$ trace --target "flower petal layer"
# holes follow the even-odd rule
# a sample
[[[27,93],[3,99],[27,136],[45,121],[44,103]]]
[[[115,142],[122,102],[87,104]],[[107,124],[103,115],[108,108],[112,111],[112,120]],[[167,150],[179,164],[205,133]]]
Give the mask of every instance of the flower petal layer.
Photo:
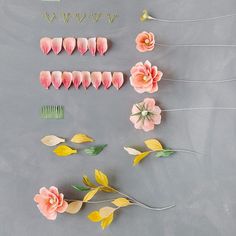
[[[88,48],[92,56],[95,56],[96,54],[96,46],[97,42],[96,44],[96,38],[89,38],[88,41]]]
[[[41,71],[40,74],[40,84],[46,89],[48,89],[50,86],[52,81],[51,76],[51,75],[50,71]]]
[[[62,48],[62,43],[63,39],[61,38],[53,38],[52,41],[52,48],[53,52],[57,55],[61,52]]]
[[[108,48],[108,43],[107,38],[102,37],[98,37],[100,38],[97,38],[97,50],[100,55],[103,55],[107,52]]]
[[[102,83],[105,89],[107,89],[111,86],[112,80],[112,76],[111,72],[103,72],[102,77]]]
[[[63,72],[62,76],[62,80],[63,84],[66,89],[70,89],[69,88],[71,85],[73,77],[72,78],[72,73],[70,72]]]
[[[52,47],[52,39],[47,37],[45,37],[41,39],[40,42],[40,48],[42,52],[46,55],[51,51]]]
[[[73,80],[73,84],[76,89],[78,89],[82,81],[82,73],[79,71],[74,71],[72,72]]]
[[[114,87],[118,90],[121,88],[124,82],[124,77],[122,72],[114,72],[113,74],[112,83]]]
[[[65,50],[68,54],[69,55],[71,55],[73,52],[76,46],[76,42],[75,38],[71,37],[67,37],[69,38],[65,38],[63,41],[63,46]]]
[[[91,82],[91,79],[90,72],[86,71],[83,71],[82,74],[82,85],[84,89],[86,89],[90,86]]]
[[[62,83],[62,72],[60,71],[53,71],[51,76],[52,78],[52,83],[55,89],[59,89]]]
[[[102,80],[102,73],[100,72],[93,72],[91,73],[91,77],[92,85],[96,88],[94,89],[98,89],[100,87]]]
[[[88,42],[87,38],[78,38],[77,41],[77,47],[78,51],[82,54],[80,55],[83,55],[87,52],[88,48]]]

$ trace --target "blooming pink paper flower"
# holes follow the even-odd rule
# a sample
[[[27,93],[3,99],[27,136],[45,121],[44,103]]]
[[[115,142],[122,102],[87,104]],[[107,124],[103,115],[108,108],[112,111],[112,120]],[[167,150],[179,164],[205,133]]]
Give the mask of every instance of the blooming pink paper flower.
[[[136,47],[138,51],[143,52],[152,51],[154,49],[155,45],[155,37],[153,33],[151,32],[147,33],[149,32],[143,31],[142,33],[138,34],[135,41],[136,41]]]
[[[161,122],[161,109],[157,106],[155,104],[155,100],[151,98],[145,98],[144,101],[137,104],[134,104],[132,109],[132,113],[130,117],[130,121],[133,123],[135,128],[138,129],[142,129],[147,132],[153,130],[155,125],[159,125]]]
[[[133,86],[135,90],[139,93],[145,93],[143,92],[153,93],[157,91],[158,91],[158,81],[160,81],[162,77],[163,73],[160,71],[157,70],[159,69],[155,66],[152,66],[150,62],[147,59],[144,64],[141,62],[137,63],[134,67],[131,68],[131,75],[130,80],[131,86]]]
[[[59,193],[57,188],[53,186],[52,186],[48,189],[45,187],[44,187],[39,190],[39,194],[36,194],[34,198],[34,200],[37,204],[37,206],[40,212],[49,220],[55,220],[57,216],[57,213],[61,213],[65,212],[68,206],[68,204],[64,199],[64,195],[61,193]]]

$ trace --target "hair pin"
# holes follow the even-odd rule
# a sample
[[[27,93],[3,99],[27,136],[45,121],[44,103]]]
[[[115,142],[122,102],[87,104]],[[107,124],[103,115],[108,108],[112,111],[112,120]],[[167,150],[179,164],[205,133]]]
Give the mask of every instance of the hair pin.
[[[49,89],[50,85],[52,84],[55,89],[59,89],[62,85],[67,89],[69,89],[72,85],[77,89],[79,88],[81,84],[84,89],[88,89],[91,84],[95,89],[99,89],[100,86],[103,85],[104,89],[109,89],[112,84],[118,91],[121,88],[124,82],[124,76],[122,72],[98,72],[78,71],[69,72],[53,71],[54,72],[46,71],[41,71],[40,76],[40,83],[45,89]]]
[[[189,19],[182,19],[178,20],[172,19],[166,19],[158,18],[151,16],[147,10],[143,10],[143,11],[140,17],[140,21],[144,22],[145,21],[152,20],[165,23],[183,23],[196,22],[205,21],[218,20],[222,19],[236,16],[236,13],[224,15],[212,17],[205,18]]]
[[[56,38],[43,37],[40,41],[40,48],[43,53],[43,54],[48,55],[52,50],[56,56],[57,55],[62,51],[62,48],[66,51],[68,55],[72,55],[76,48],[77,46],[77,50],[81,53],[79,54],[84,55],[88,50],[92,56],[96,56],[96,52],[102,56],[107,52],[108,48],[108,42],[107,38],[103,37],[101,37],[95,38],[95,37],[87,39],[88,38],[78,38],[68,37],[64,38],[64,39],[60,37]]]
[[[41,118],[46,119],[64,119],[64,107],[59,105],[46,105],[41,107]]]
[[[158,106],[156,104],[155,100],[152,98],[146,98],[141,102],[137,103],[133,105],[131,114],[130,119],[136,129],[142,129],[147,132],[150,131],[154,129],[155,125],[159,125],[161,122],[161,113],[164,112],[168,112],[187,111],[193,111],[214,110],[222,110],[226,111],[227,110],[231,111],[236,110],[236,107],[196,107],[182,108],[166,109],[162,109]]]
[[[87,176],[83,176],[83,182],[84,186],[78,184],[71,186],[77,191],[86,193],[83,199],[68,199],[64,198],[64,194],[59,192],[57,188],[53,186],[49,188],[44,187],[39,190],[39,194],[35,194],[34,200],[36,203],[39,210],[46,219],[51,220],[55,220],[58,214],[64,213],[73,214],[77,214],[81,210],[83,206],[91,204],[98,204],[105,203],[110,204],[92,212],[88,215],[88,219],[93,222],[100,223],[102,229],[107,228],[112,222],[114,218],[115,213],[121,210],[126,207],[137,206],[147,210],[158,211],[168,210],[169,209],[175,207],[175,205],[172,205],[164,207],[153,207],[149,206],[118,190],[110,185],[109,180],[106,174],[99,170],[95,169],[95,177],[96,183],[93,183]],[[103,200],[93,201],[94,196],[101,192],[105,194],[113,193],[117,195],[117,197],[112,199],[107,199]]]

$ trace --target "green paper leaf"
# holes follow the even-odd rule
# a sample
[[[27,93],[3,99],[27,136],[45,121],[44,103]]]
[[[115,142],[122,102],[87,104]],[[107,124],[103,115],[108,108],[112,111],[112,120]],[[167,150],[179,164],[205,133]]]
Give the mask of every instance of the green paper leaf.
[[[90,189],[90,188],[78,185],[72,185],[73,188],[79,191],[89,191]]]
[[[107,145],[107,144],[104,145],[92,146],[85,149],[84,150],[85,153],[91,156],[95,156],[99,154],[100,154]]]
[[[168,149],[169,150],[166,150],[158,151],[155,156],[159,158],[162,157],[168,157],[176,152],[173,151]]]

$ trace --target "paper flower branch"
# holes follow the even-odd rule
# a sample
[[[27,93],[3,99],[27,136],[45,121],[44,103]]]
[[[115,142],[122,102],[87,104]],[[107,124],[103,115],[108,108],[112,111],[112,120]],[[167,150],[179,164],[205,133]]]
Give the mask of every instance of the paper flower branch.
[[[89,88],[91,84],[97,90],[102,85],[105,89],[109,89],[112,85],[118,90],[121,88],[124,83],[124,76],[122,72],[113,72],[113,74],[110,72],[98,72],[80,71],[67,72],[55,71],[52,72],[48,71],[41,71],[39,78],[40,82],[40,83],[45,89],[49,89],[49,88],[52,84],[54,88],[58,90],[62,85],[67,89],[68,89],[73,85],[77,90],[82,84],[82,86],[85,90]]]
[[[213,17],[202,18],[192,19],[178,19],[180,20],[173,19],[164,19],[158,18],[151,16],[147,10],[143,10],[143,11],[140,17],[140,21],[144,22],[145,21],[152,20],[165,23],[180,23],[197,22],[204,21],[217,20],[225,18],[232,17],[236,16],[236,13],[224,15]]]
[[[77,38],[77,39],[72,37],[62,38],[53,38],[45,37],[40,40],[40,48],[42,52],[46,55],[50,53],[52,51],[51,50],[57,55],[61,52],[62,48],[66,51],[68,55],[72,55],[77,45],[77,50],[79,51],[81,55],[83,55],[89,50],[92,56],[95,56],[97,51],[102,57],[107,51],[108,49],[108,42],[107,38],[103,37],[93,38],[86,39],[88,38]]]
[[[165,207],[151,207],[118,190],[110,185],[108,177],[101,171],[96,169],[95,172],[95,179],[97,183],[93,183],[87,176],[83,176],[83,180],[84,186],[78,185],[73,185],[74,189],[80,192],[87,192],[82,200],[64,199],[64,195],[59,192],[57,188],[53,186],[48,189],[44,187],[39,190],[39,194],[35,194],[34,200],[37,204],[39,211],[49,220],[54,220],[57,218],[57,214],[63,213],[76,214],[81,210],[82,206],[89,204],[94,204],[109,203],[109,205],[101,208],[92,212],[88,215],[88,219],[93,222],[99,222],[102,229],[106,228],[113,222],[114,216],[117,211],[130,206],[136,206],[155,211],[160,211],[170,209],[176,205],[172,205]],[[112,199],[96,201],[91,201],[98,192],[102,192],[107,194],[111,193],[119,195],[119,197]]]
[[[150,154],[155,153],[155,157],[160,158],[165,158],[170,156],[176,152],[183,152],[193,154],[201,154],[199,153],[194,151],[182,149],[175,149],[175,150],[168,148],[164,148],[162,144],[156,139],[149,139],[144,142],[146,146],[149,150],[147,151],[142,151],[142,152],[134,148],[128,147],[124,147],[125,150],[131,155],[135,156],[135,157],[133,161],[133,166],[135,166],[139,164],[142,160],[150,155]]]
[[[57,156],[62,157],[66,157],[74,154],[78,154],[78,149],[74,149],[66,145],[58,145],[53,151]],[[52,147],[50,146],[55,146],[61,143],[65,143],[66,141],[66,139],[58,137],[54,135],[47,135],[41,139],[41,141],[43,144]],[[95,156],[101,153],[107,145],[108,144],[106,144],[102,145],[90,146],[84,149],[83,148],[83,152],[90,156]],[[73,143],[80,144],[94,142],[95,140],[85,134],[83,134],[79,133],[79,134],[74,135],[70,141]]]
[[[152,98],[145,98],[142,102],[134,104],[132,108],[131,116],[130,117],[130,121],[135,125],[133,126],[137,129],[142,129],[147,132],[153,130],[155,126],[155,125],[159,125],[161,122],[161,112],[167,112],[186,111],[207,110],[223,110],[221,111],[232,110],[230,111],[236,110],[236,107],[195,107],[185,108],[165,109],[161,110],[160,106],[156,106],[156,101]]]

